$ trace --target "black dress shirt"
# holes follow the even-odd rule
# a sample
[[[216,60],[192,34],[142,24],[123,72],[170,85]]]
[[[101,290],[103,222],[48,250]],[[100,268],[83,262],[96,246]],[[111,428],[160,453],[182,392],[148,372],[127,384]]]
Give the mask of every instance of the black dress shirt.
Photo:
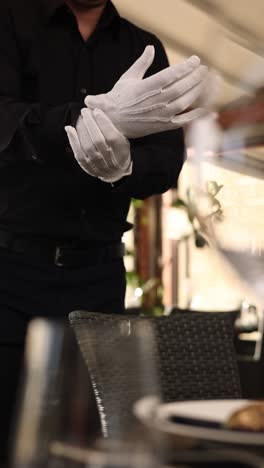
[[[175,185],[183,163],[184,145],[182,129],[130,141],[133,164],[133,174],[123,179],[114,187],[88,175],[79,167],[70,148],[64,128],[68,124],[75,124],[86,95],[108,92],[127,68],[140,56],[147,44],[154,44],[157,56],[148,74],[155,73],[169,65],[163,48],[156,36],[142,30],[120,17],[113,4],[109,1],[95,31],[85,43],[78,30],[76,19],[62,0],[1,0],[0,13],[0,228],[16,233],[26,233],[54,237],[75,237],[100,241],[110,241],[121,238],[123,232],[130,227],[126,220],[131,197],[142,199],[152,195],[164,192]]]

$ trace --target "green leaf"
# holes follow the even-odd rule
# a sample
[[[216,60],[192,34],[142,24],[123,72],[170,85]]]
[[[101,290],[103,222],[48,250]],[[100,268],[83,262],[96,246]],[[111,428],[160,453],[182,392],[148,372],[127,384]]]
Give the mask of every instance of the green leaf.
[[[134,257],[135,256],[135,252],[136,251],[132,250],[126,248],[126,252],[125,255],[128,256],[133,256]]]
[[[126,274],[127,283],[132,285],[139,284],[140,282],[139,275],[135,272],[137,271],[127,271]]]
[[[185,202],[181,199],[180,199],[176,200],[176,201],[172,203],[172,207],[177,208],[187,208],[187,206],[186,202]]]
[[[162,306],[154,306],[152,309],[152,314],[156,317],[162,316],[164,313],[164,307]]]
[[[218,222],[220,222],[224,220],[224,214],[222,210],[220,209],[213,215],[213,219]]]
[[[142,207],[144,202],[142,201],[144,200],[140,200],[138,199],[133,198],[132,197],[131,202],[135,209],[141,208]]]
[[[223,187],[223,185],[218,185],[216,181],[208,181],[207,184],[207,190],[209,194],[213,196],[213,197],[217,195],[217,194]]]
[[[221,205],[219,201],[218,199],[217,201],[216,197],[214,200],[213,198],[212,205],[213,212],[219,212],[217,211],[221,209]]]

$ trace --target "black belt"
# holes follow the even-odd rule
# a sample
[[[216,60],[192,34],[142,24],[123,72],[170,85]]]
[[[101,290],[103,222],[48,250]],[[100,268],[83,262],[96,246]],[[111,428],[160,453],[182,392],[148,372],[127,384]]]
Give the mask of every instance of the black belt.
[[[55,241],[48,239],[31,238],[2,231],[0,231],[0,247],[12,252],[24,254],[37,260],[43,260],[48,263],[52,263],[58,266],[86,266],[103,263],[116,259],[122,258],[125,254],[125,247],[124,243],[119,242],[107,244],[103,246],[87,241]]]

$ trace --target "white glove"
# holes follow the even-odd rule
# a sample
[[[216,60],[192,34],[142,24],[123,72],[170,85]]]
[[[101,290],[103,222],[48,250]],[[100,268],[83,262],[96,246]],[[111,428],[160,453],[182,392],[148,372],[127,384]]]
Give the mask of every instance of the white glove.
[[[99,109],[92,110],[84,108],[81,113],[76,125],[76,129],[70,126],[65,127],[66,132],[76,160],[83,170],[92,176],[97,177],[106,182],[114,182],[126,175],[132,174],[132,165],[129,141],[118,131],[106,115]]]
[[[199,57],[193,56],[181,63],[167,68],[156,74],[143,80],[143,77],[153,61],[155,53],[154,46],[148,46],[142,55],[119,80],[109,93],[95,96],[88,95],[85,100],[86,106],[91,109],[99,108],[105,112],[116,127],[124,135],[129,138],[136,138],[163,131],[175,129],[189,123],[193,120],[207,114],[206,109],[200,108],[183,112],[194,103],[203,91],[208,73],[207,67],[201,66]]]
[[[221,76],[214,71],[210,71],[206,79],[204,88],[202,92],[198,98],[193,105],[195,107],[201,107],[205,108],[209,111],[210,107],[212,110],[216,105],[218,97],[219,98],[222,82]]]

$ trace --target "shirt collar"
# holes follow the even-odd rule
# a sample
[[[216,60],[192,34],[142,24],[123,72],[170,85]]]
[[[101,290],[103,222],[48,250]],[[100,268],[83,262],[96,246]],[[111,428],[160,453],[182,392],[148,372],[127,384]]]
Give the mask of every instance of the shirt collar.
[[[115,7],[111,1],[112,0],[108,0],[106,6],[100,19],[97,28],[104,28],[108,26],[113,21],[119,18],[120,18],[119,14]],[[66,4],[64,0],[41,0],[42,8],[46,17],[49,19],[55,14],[59,7],[61,7]]]
[[[63,0],[41,0],[41,3],[42,9],[44,13],[47,18],[51,18],[57,9],[65,3]]]

